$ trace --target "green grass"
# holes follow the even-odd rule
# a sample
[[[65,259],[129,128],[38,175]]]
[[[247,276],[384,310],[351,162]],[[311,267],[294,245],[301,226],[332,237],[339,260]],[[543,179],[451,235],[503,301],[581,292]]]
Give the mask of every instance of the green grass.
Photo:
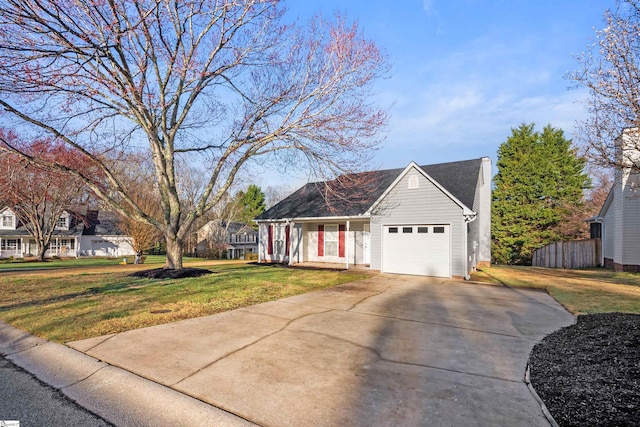
[[[143,266],[120,266],[128,272],[120,271],[118,267],[109,269],[81,268],[34,272],[7,273],[1,276],[0,287],[0,319],[36,335],[58,342],[65,342],[92,337],[189,318],[207,315],[303,293],[360,279],[365,276],[346,272],[295,269],[242,263],[216,264],[209,262],[208,268],[214,273],[202,277],[175,280],[167,279],[149,279],[128,277],[126,273]]]
[[[616,272],[605,269],[568,270],[537,267],[505,266],[493,266],[481,270],[473,275],[472,280],[491,282],[513,287],[524,287],[544,289],[573,314],[584,314],[610,312],[640,313],[640,274]]]
[[[11,269],[33,269],[56,268],[66,268],[89,267],[117,265],[122,261],[124,257],[116,258],[85,258],[53,259],[49,259],[43,262],[37,261],[26,261],[22,259],[15,259],[11,260],[7,259],[0,260],[0,271]],[[165,256],[157,255],[148,255],[144,264],[160,264],[165,262]],[[187,262],[195,260],[190,258],[185,257],[183,261]],[[133,262],[134,256],[128,256],[128,262]]]

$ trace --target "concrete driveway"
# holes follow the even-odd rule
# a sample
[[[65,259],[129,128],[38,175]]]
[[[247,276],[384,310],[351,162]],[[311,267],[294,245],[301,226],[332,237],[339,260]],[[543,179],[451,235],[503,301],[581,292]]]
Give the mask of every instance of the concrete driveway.
[[[545,292],[421,277],[377,275],[362,281],[215,315],[69,343],[72,348],[208,403],[257,424],[266,426],[479,425],[548,425],[538,404],[523,381],[528,355],[535,343],[554,330],[573,323],[575,319]]]

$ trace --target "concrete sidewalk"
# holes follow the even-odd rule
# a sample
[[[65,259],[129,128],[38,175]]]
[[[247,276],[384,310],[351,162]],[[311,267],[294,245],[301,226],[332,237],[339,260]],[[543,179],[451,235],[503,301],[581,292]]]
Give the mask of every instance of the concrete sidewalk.
[[[528,354],[541,338],[575,319],[545,292],[421,277],[377,275],[362,281],[211,316],[68,343],[71,348],[28,337],[6,335],[7,326],[0,326],[0,342],[11,341],[11,360],[26,369],[48,367],[42,375],[84,406],[118,425],[241,425],[250,422],[267,426],[303,425],[548,425],[539,406],[523,381]],[[118,412],[125,415],[110,418],[110,414]]]

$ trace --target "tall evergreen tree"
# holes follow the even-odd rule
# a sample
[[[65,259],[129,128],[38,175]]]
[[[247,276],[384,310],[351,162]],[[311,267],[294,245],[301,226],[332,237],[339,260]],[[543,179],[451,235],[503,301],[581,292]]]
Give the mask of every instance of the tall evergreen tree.
[[[496,262],[504,264],[530,264],[533,250],[552,242],[573,237],[562,235],[561,226],[571,212],[583,204],[583,190],[589,186],[590,180],[584,172],[586,161],[578,155],[570,140],[565,138],[563,131],[547,125],[542,132],[537,132],[533,123],[521,125],[512,131],[512,135],[499,147],[497,166],[498,172],[494,179],[492,211],[493,218],[492,223],[493,253]]]
[[[260,187],[254,184],[250,184],[247,189],[246,192],[240,191],[237,195],[239,202],[240,211],[238,220],[242,222],[246,223],[255,228],[257,224],[253,223],[253,219],[265,211],[265,200],[266,198]]]

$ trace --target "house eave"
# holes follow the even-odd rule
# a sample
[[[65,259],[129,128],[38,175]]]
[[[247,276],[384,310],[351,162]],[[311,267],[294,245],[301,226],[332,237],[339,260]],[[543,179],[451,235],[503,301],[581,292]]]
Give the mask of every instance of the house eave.
[[[287,222],[306,222],[329,221],[335,221],[358,220],[369,220],[371,215],[365,214],[361,215],[343,216],[308,217],[285,218],[269,219],[257,219],[253,221],[259,224],[262,223]]]

